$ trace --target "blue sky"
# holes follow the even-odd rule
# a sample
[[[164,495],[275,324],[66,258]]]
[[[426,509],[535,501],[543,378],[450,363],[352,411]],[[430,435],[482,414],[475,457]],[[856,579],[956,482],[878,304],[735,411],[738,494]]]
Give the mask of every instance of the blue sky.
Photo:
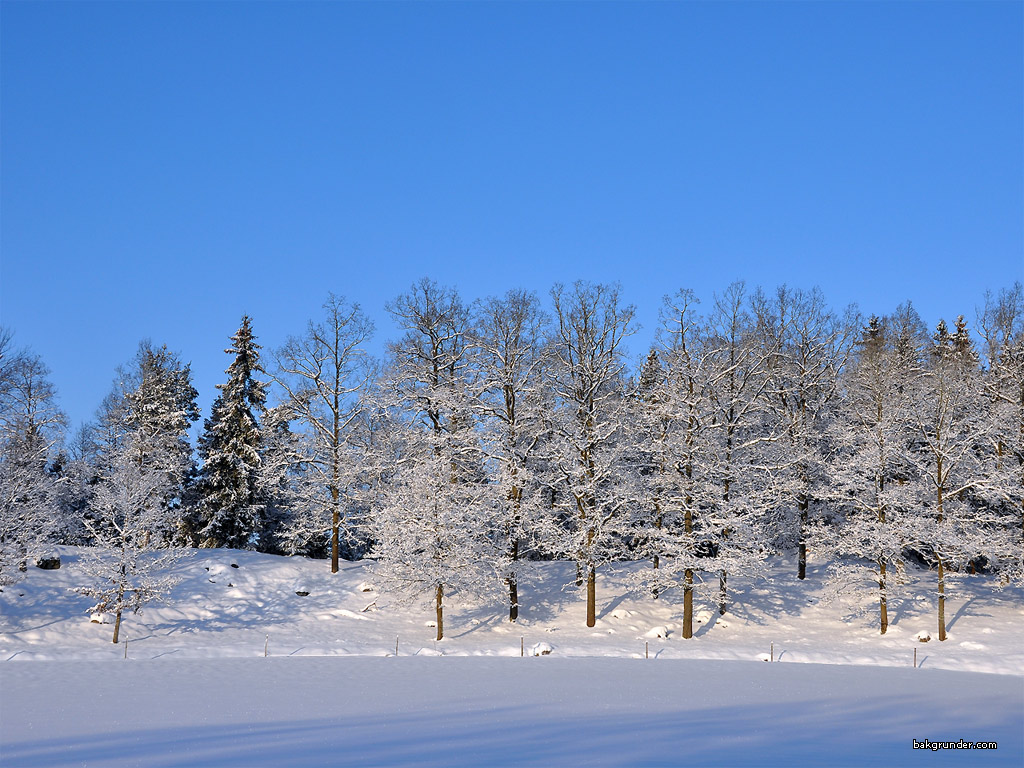
[[[909,297],[929,323],[964,312],[971,320],[984,292],[1024,278],[1024,8],[1018,2],[924,3],[41,3],[2,2],[0,13],[0,320],[47,361],[73,423],[88,419],[144,336],[190,359],[206,413],[229,360],[222,350],[245,312],[268,349],[302,330],[330,290],[360,302],[378,324],[375,350],[396,333],[382,306],[423,274],[458,287],[468,300],[523,286],[544,295],[555,281],[620,281],[644,328],[630,346],[638,357],[650,343],[662,294],[690,286],[706,301],[732,281],[822,288],[833,307],[856,301],[864,312],[886,312]]]

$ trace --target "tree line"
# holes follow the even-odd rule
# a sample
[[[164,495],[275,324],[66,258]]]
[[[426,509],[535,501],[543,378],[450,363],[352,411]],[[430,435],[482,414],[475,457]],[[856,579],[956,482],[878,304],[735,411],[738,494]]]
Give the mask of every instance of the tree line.
[[[817,289],[750,290],[737,281],[702,305],[689,289],[664,298],[655,345],[633,371],[625,345],[636,329],[635,308],[622,300],[617,284],[555,285],[546,302],[526,290],[466,303],[456,290],[425,278],[385,306],[402,333],[377,361],[366,350],[374,326],[358,305],[332,293],[306,329],[269,354],[261,349],[248,315],[230,338],[226,375],[195,447],[188,436],[200,416],[190,368],[176,353],[145,340],[123,368],[92,422],[71,437],[43,360],[0,332],[0,583],[12,582],[38,554],[55,543],[91,546],[85,565],[96,583],[81,590],[118,619],[168,588],[167,567],[187,547],[225,547],[328,558],[335,573],[341,559],[373,558],[382,586],[427,599],[435,609],[440,640],[446,596],[503,594],[510,621],[519,615],[519,585],[538,560],[571,559],[587,604],[587,626],[595,625],[598,572],[612,562],[637,561],[636,586],[655,598],[671,589],[683,593],[682,635],[692,637],[695,592],[728,611],[730,576],[761,577],[774,555],[792,556],[799,579],[805,578],[809,553],[827,563],[838,589],[870,589],[876,595],[880,633],[909,568],[934,570],[939,640],[945,639],[946,575],[952,571],[991,571],[1004,583],[1024,582],[1024,291],[1019,283],[985,296],[972,333],[963,315],[930,331],[908,301],[885,316],[862,317],[854,307],[835,312]]]

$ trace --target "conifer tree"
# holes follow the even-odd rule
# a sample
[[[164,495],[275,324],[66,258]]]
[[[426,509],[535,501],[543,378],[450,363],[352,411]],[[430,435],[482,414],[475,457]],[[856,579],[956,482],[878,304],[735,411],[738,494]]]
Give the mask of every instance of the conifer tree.
[[[256,546],[265,515],[266,502],[261,479],[261,433],[260,420],[265,410],[266,384],[255,377],[263,372],[259,357],[260,346],[255,342],[250,319],[246,314],[226,353],[235,355],[227,371],[228,381],[218,386],[220,393],[215,400],[199,444],[199,454],[203,461],[198,480],[200,528],[197,533],[200,545],[210,547],[251,548]]]

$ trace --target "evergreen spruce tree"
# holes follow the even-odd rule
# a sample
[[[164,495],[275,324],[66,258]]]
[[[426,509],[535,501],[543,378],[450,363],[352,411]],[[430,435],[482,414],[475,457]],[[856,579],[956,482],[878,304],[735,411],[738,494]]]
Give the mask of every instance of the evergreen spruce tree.
[[[198,481],[198,516],[202,526],[198,533],[199,545],[206,547],[255,548],[263,522],[266,507],[261,477],[261,437],[260,418],[265,412],[266,384],[255,378],[262,370],[259,359],[260,346],[256,344],[249,316],[243,316],[241,326],[232,339],[233,345],[225,352],[235,356],[227,371],[228,381],[218,387],[220,393],[213,404],[211,418],[207,420],[199,445],[199,453],[203,462]]]

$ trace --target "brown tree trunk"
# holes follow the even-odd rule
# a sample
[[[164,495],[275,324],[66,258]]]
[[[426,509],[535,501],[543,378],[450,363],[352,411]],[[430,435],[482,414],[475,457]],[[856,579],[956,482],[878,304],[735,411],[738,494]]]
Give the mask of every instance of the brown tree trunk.
[[[112,642],[116,645],[118,643],[120,623],[121,623],[122,612],[118,610],[115,616],[115,622],[114,627],[113,638]]]
[[[887,609],[886,576],[886,565],[884,560],[879,560],[880,616],[880,633],[884,635],[887,631],[888,624]]]
[[[720,615],[725,615],[727,611],[727,573],[724,569],[720,575],[719,606],[719,611]]]
[[[436,588],[435,600],[436,620],[437,629],[436,640],[443,640],[443,586],[438,584]]]
[[[596,624],[596,570],[594,565],[590,564],[588,568],[587,581],[587,627],[593,628]]]
[[[945,641],[946,637],[945,618],[945,580],[944,565],[941,556],[938,560],[938,631],[939,641]]]
[[[693,572],[690,568],[685,571],[684,584],[684,602],[683,625],[682,632],[683,638],[688,639],[692,638],[693,632],[692,626],[693,622]]]

